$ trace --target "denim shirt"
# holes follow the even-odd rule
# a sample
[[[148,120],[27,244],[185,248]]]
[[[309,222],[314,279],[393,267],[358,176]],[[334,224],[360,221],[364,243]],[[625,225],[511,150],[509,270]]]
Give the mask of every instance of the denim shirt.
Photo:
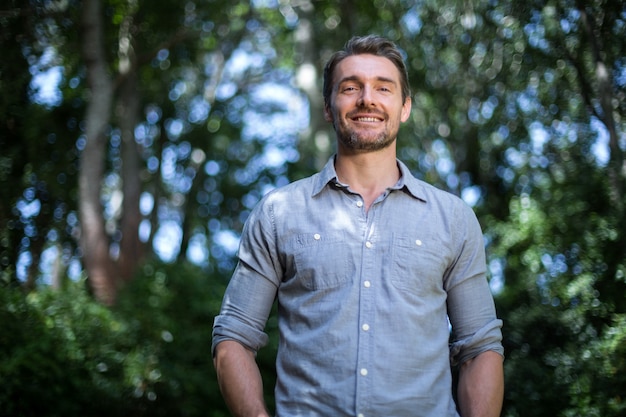
[[[496,316],[493,300],[485,275],[485,256],[482,232],[473,211],[457,197],[416,179],[402,162],[397,161],[402,174],[399,182],[374,201],[367,213],[362,198],[347,185],[338,183],[332,157],[321,172],[270,192],[254,209],[245,225],[239,251],[239,261],[225,294],[220,314],[215,318],[212,349],[222,340],[236,340],[255,352],[269,341],[264,329],[274,301],[278,304],[279,347],[277,356],[276,415],[280,417],[311,416],[414,416],[435,417],[458,416],[452,394],[451,367],[488,350],[504,354],[501,342],[501,322]]]

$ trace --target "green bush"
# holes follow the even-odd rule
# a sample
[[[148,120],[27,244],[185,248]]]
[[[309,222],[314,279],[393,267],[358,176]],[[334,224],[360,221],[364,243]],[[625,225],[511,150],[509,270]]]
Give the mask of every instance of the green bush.
[[[61,292],[44,287],[26,295],[19,287],[0,286],[0,409],[4,415],[23,416],[65,416],[78,415],[101,416],[200,416],[223,417],[229,415],[219,392],[210,352],[212,321],[219,310],[224,289],[223,278],[209,274],[192,265],[148,263],[136,278],[122,290],[116,307],[111,309],[96,303],[88,293],[84,282],[70,282]],[[269,383],[273,382],[273,355],[271,347],[263,356],[262,368]],[[271,389],[267,398],[271,405]]]
[[[62,416],[86,414],[94,416],[118,414],[129,406],[127,394],[118,381],[124,367],[124,341],[130,342],[130,336],[124,327],[109,310],[93,302],[78,283],[68,287],[67,292],[57,293],[45,289],[25,295],[20,288],[0,286],[0,408],[5,415],[22,416]]]
[[[142,274],[129,285],[122,294],[115,310],[126,319],[132,330],[143,343],[143,350],[134,350],[136,368],[129,375],[136,395],[142,398],[146,415],[155,416],[228,416],[218,388],[210,350],[213,319],[219,310],[224,289],[221,277],[213,276],[189,264],[149,264],[143,267]]]

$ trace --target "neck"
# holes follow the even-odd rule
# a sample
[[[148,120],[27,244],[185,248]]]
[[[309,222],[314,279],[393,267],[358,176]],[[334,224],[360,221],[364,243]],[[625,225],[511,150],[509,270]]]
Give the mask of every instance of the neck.
[[[358,193],[363,197],[367,209],[371,205],[376,198],[386,191],[386,189],[396,184],[400,177],[400,171],[396,159],[395,148],[391,146],[380,151],[363,153],[347,153],[339,150],[337,156],[335,163],[335,168],[339,181],[349,185],[352,190]]]

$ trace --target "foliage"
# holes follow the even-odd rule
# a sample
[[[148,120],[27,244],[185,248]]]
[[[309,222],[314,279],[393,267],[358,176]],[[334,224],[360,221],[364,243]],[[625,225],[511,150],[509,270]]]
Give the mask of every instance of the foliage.
[[[84,281],[71,282],[62,293],[43,288],[26,296],[19,287],[0,286],[0,374],[2,378],[0,389],[0,407],[5,415],[38,416],[90,415],[95,416],[125,415],[142,416],[210,416],[219,417],[228,415],[220,396],[213,368],[210,350],[212,321],[219,308],[223,288],[199,268],[188,265],[164,265],[160,263],[144,264],[141,274],[122,293],[119,305],[113,310],[95,302],[86,289]]]
[[[0,391],[0,406],[6,415],[37,416],[56,416],[85,414],[99,416],[121,413],[129,405],[132,391],[122,383],[127,350],[133,349],[136,340],[121,321],[109,310],[94,301],[84,290],[84,283],[78,283],[71,286],[61,295],[46,289],[26,295],[18,287],[0,286],[0,312],[2,327],[0,334],[0,348],[2,359],[0,363],[0,373],[2,380]]]
[[[213,318],[219,310],[224,289],[214,277],[199,268],[188,264],[166,265],[158,263],[148,263],[142,267],[142,272],[123,292],[115,310],[125,318],[138,340],[143,341],[143,348],[132,353],[138,365],[125,379],[134,386],[135,395],[143,399],[144,415],[163,416],[195,416],[208,415],[216,417],[226,415],[214,373],[210,348]]]

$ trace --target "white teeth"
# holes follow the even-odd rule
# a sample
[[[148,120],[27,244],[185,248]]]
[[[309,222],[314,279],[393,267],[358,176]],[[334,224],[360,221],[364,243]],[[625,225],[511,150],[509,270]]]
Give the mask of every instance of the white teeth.
[[[361,117],[356,119],[358,120],[356,121],[365,122],[374,122],[378,121],[378,119],[373,117]]]

